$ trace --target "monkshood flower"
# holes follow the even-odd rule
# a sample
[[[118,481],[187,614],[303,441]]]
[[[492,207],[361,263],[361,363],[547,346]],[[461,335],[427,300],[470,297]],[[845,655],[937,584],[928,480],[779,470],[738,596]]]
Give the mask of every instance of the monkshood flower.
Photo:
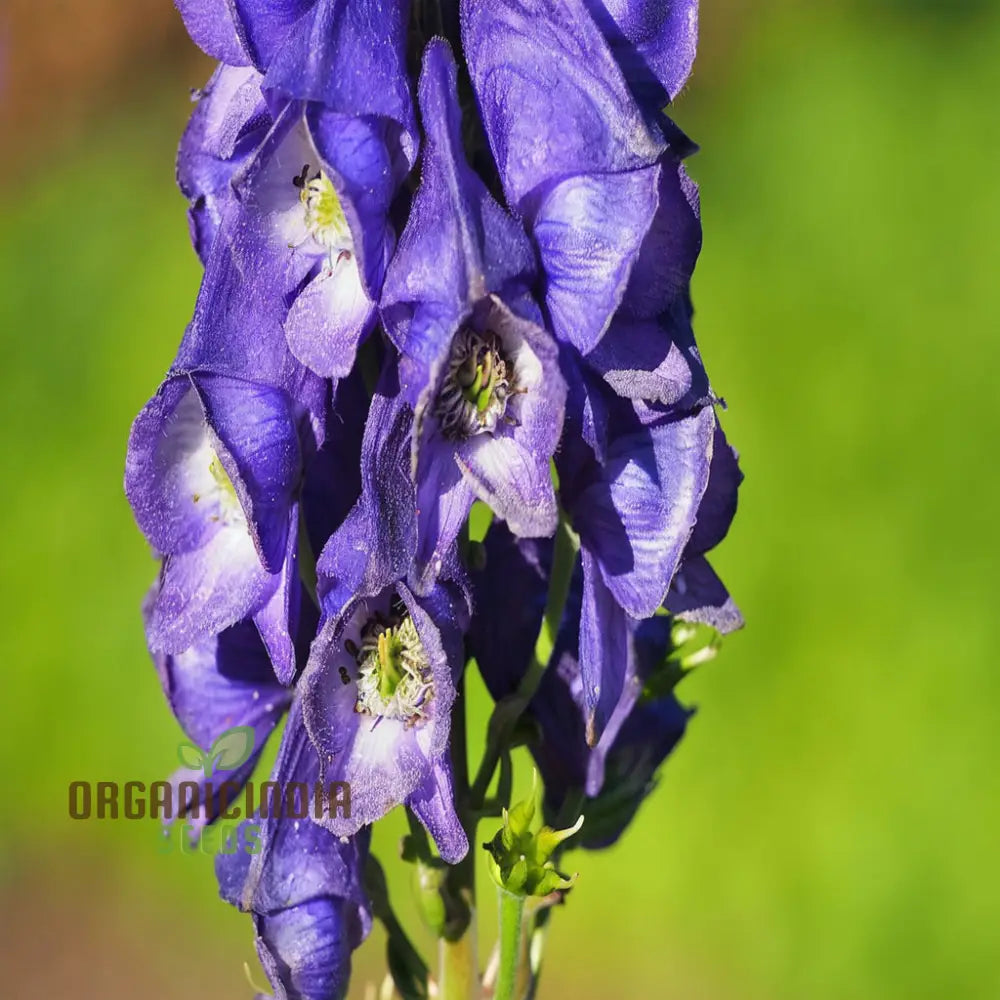
[[[188,216],[192,242],[202,262],[206,262],[211,244],[234,195],[231,185],[233,176],[246,162],[273,124],[261,91],[262,76],[250,67],[223,66],[218,67],[206,87],[200,91],[198,103],[181,140],[178,153],[177,170],[178,185],[189,202]]]
[[[582,569],[578,566],[550,660],[529,709],[539,733],[529,746],[544,779],[546,822],[569,823],[575,818],[563,811],[575,792],[585,797],[579,808],[587,817],[579,842],[586,847],[606,847],[621,835],[652,786],[657,769],[683,735],[690,713],[677,702],[670,687],[658,692],[655,685],[672,650],[676,619],[661,613],[641,621],[627,617],[625,650],[630,666],[627,686],[598,742],[591,746],[586,738],[588,713],[581,662],[581,610],[584,586]],[[543,614],[551,556],[551,541],[517,540],[501,526],[492,526],[485,541],[486,570],[473,573],[476,605],[490,607],[491,614],[474,616],[468,641],[492,696],[498,700],[511,694],[520,682],[530,659]]]
[[[338,837],[310,818],[298,819],[271,809],[266,816],[247,819],[257,825],[260,848],[255,854],[242,851],[217,855],[216,870],[222,898],[253,917],[258,955],[277,1000],[342,1000],[347,994],[353,953],[371,929],[371,913],[363,886],[363,870],[368,851],[368,831],[350,839]],[[292,707],[274,770],[274,778],[286,787],[298,782],[312,789],[319,777],[319,763],[306,733],[297,702]]]
[[[708,624],[724,633],[742,626],[742,616],[703,555],[724,538],[735,512],[741,475],[734,454],[709,407],[688,417],[662,419],[648,427],[625,419],[626,402],[613,399],[619,412],[608,441],[597,452],[568,435],[558,459],[561,470],[561,493],[580,536],[581,560],[562,628],[572,625],[574,660],[578,665],[581,726],[591,747],[600,746],[627,715],[642,688],[634,634],[640,620],[656,613],[662,604],[680,619]],[[529,661],[542,617],[551,558],[551,544],[515,543],[503,530],[493,527],[486,539],[486,572],[474,574],[476,607],[490,607],[490,615],[474,615],[469,642],[496,699],[512,692]]]
[[[495,699],[511,692],[530,659],[543,613],[552,554],[551,541],[516,540],[501,526],[492,526],[485,541],[486,570],[473,573],[475,607],[499,608],[500,614],[474,615],[469,636],[470,652],[478,659]],[[708,481],[698,505],[693,529],[688,532],[663,607],[679,620],[709,625],[724,634],[741,627],[744,619],[704,555],[723,540],[735,515],[742,476],[736,455],[718,422],[713,420]],[[601,530],[619,538],[623,552],[628,548],[626,521],[601,496],[612,499],[618,484],[600,478],[608,472],[585,447],[575,447],[583,470],[577,483],[571,480],[562,488],[568,499],[583,485],[582,501],[577,495],[577,522],[581,528],[581,554],[586,546],[602,551]],[[610,562],[588,579],[585,559],[575,575],[560,634],[570,635],[581,666],[586,648],[587,588],[599,588],[606,575],[612,579],[622,564]],[[624,626],[625,640],[618,645],[622,651],[622,694],[612,712],[620,718],[637,697],[634,631],[639,619],[629,613],[622,615],[616,601],[603,603],[609,621]],[[670,557],[666,568],[650,574],[662,580],[675,560]],[[650,456],[637,449],[632,458],[639,465]],[[587,698],[581,695],[585,720],[592,711]],[[619,580],[614,593],[628,597]],[[608,638],[613,639],[617,630],[611,629]],[[646,617],[661,611],[655,607]]]
[[[592,350],[604,335],[620,302],[658,204],[659,160],[668,148],[662,131],[645,120],[607,43],[582,0],[479,0],[463,5],[463,39],[470,73],[487,135],[509,205],[524,219],[541,258],[545,281],[545,302],[553,332],[585,354]]]
[[[442,858],[450,864],[461,860],[469,846],[455,811],[451,765],[448,755],[451,705],[455,696],[455,676],[461,668],[461,634],[455,623],[457,598],[441,583],[427,596],[419,599],[401,583],[378,594],[360,598],[327,622],[318,637],[302,683],[305,718],[322,763],[322,781],[347,781],[352,787],[352,816],[331,816],[326,824],[338,835],[350,835],[379,819],[397,805],[405,802],[432,835]]]
[[[712,406],[677,415],[617,397],[604,383],[582,368],[572,380],[566,432],[557,460],[561,500],[580,539],[583,587],[580,633],[580,659],[587,710],[587,737],[592,746],[598,740],[626,689],[631,668],[629,620],[647,618],[662,605],[692,534],[709,478],[717,423]]]
[[[246,618],[252,618],[266,644],[280,680],[289,681],[296,667],[290,627],[301,601],[297,564],[298,498],[304,459],[303,434],[310,435],[310,420],[282,389],[205,372],[169,376],[133,424],[126,463],[125,489],[140,528],[155,551],[163,557],[160,579],[147,619],[147,638],[152,651],[178,654]]]
[[[444,860],[452,864],[464,857],[469,844],[455,810],[449,749],[450,715],[457,680],[464,666],[463,637],[470,612],[463,583],[439,579],[427,593],[417,596],[398,573],[399,539],[409,537],[411,555],[415,531],[412,487],[403,486],[397,505],[376,515],[364,492],[357,507],[330,540],[319,561],[324,619],[300,683],[304,719],[320,760],[322,781],[347,781],[352,789],[352,816],[331,816],[325,821],[334,834],[350,836],[404,801],[432,835]],[[377,462],[363,468],[365,477],[400,471],[398,457],[406,452],[396,447],[396,469]],[[376,396],[372,412],[392,406],[384,397]]]
[[[336,114],[316,105],[293,102],[282,108],[269,132],[232,178],[233,196],[214,242],[186,345],[194,346],[200,364],[256,364],[255,355],[287,346],[294,358],[321,376],[341,378],[351,370],[359,342],[371,329],[374,319],[374,302],[394,240],[387,214],[396,186],[380,120]],[[182,350],[181,366],[193,366]]]
[[[241,296],[252,304],[263,294],[276,294],[288,315],[281,317],[293,355],[325,377],[342,377],[350,370],[357,345],[373,326],[375,305],[395,237],[388,218],[391,200],[417,157],[416,125],[405,67],[406,5],[382,0],[314,0],[290,4],[181,2],[181,10],[194,36],[211,52],[233,61],[232,40],[239,42],[240,63],[251,62],[263,75],[259,85],[274,119],[273,129],[231,181],[240,205],[225,230],[226,253],[206,292],[201,322],[223,321],[227,312],[219,297]],[[230,104],[229,113],[239,118],[247,109]],[[182,147],[180,173],[185,174],[188,150]],[[246,311],[252,321],[254,305]]]
[[[255,768],[265,743],[291,703],[292,691],[277,682],[268,653],[253,622],[243,620],[219,634],[201,640],[185,651],[173,654],[157,652],[152,656],[169,705],[186,735],[206,753],[224,733],[240,726],[252,731],[252,750],[245,760],[235,768],[211,771],[186,767],[175,772],[169,780],[176,791],[182,781],[198,784],[198,808],[183,817],[196,833],[215,819],[225,807],[220,798],[225,793],[228,802],[233,803]],[[305,599],[296,629],[296,652],[298,663],[304,664],[316,626],[316,613]],[[156,602],[158,584],[154,584],[143,607],[147,615]],[[213,789],[211,801],[206,801],[208,781]]]
[[[427,46],[419,91],[426,140],[420,186],[385,282],[382,313],[388,334],[400,350],[399,379],[403,404],[413,407],[412,459],[419,512],[418,567],[426,585],[439,571],[444,554],[452,547],[474,499],[481,499],[520,536],[550,535],[557,527],[557,507],[548,467],[561,431],[565,393],[555,342],[542,327],[540,314],[526,291],[534,278],[532,250],[520,226],[493,201],[479,177],[468,166],[463,151],[454,59],[447,44],[438,39]]]

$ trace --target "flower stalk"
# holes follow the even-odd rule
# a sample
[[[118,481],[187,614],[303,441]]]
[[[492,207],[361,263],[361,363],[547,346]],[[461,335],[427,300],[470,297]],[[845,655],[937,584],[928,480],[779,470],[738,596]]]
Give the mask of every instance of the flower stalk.
[[[439,940],[439,989],[442,1000],[478,1000],[480,986],[476,926],[475,889],[475,855],[470,852],[463,860],[449,870],[446,877],[447,890],[458,902],[462,916],[451,929],[451,933],[442,933]],[[476,830],[476,816],[468,808],[467,702],[463,677],[459,684],[453,712],[451,753],[456,786],[456,794],[463,825],[470,842],[474,842]]]
[[[524,897],[498,888],[499,926],[500,930],[499,949],[499,961],[494,1000],[520,1000],[518,989],[522,964],[522,950],[525,902]]]
[[[689,722],[674,690],[690,670],[708,661],[742,617],[706,557],[728,532],[742,475],[716,416],[716,396],[695,343],[689,285],[702,240],[698,191],[682,163],[696,148],[663,113],[687,80],[696,45],[698,0],[285,0],[280,4],[175,0],[193,40],[218,62],[182,138],[176,166],[204,279],[169,373],[132,425],[124,486],[138,525],[162,563],[143,607],[147,639],[164,693],[185,737],[174,785],[199,791],[187,823],[198,837],[246,785],[274,732],[281,731],[271,786],[349,789],[345,809],[320,796],[308,817],[283,802],[248,810],[241,835],[260,849],[217,858],[221,896],[252,918],[256,948],[274,996],[345,1000],[353,955],[377,920],[387,931],[387,974],[378,996],[403,1000],[526,1000],[536,991],[544,935],[577,879],[558,870],[566,849],[608,847],[624,833]],[[411,828],[402,845],[420,915],[438,944],[434,977],[390,903],[384,871],[369,851],[373,826],[402,805]],[[499,889],[499,940],[482,977],[476,931],[476,861],[485,861]],[[465,673],[475,661],[493,702],[482,757],[470,776]],[[516,747],[534,760],[532,796],[514,804]],[[488,530],[470,543],[468,522],[475,504],[489,510]],[[481,819],[502,818],[484,853],[476,848]]]

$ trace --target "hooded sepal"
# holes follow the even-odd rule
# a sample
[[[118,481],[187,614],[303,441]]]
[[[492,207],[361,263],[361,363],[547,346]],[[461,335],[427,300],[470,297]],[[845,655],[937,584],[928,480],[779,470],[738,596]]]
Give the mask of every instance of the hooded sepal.
[[[534,256],[522,228],[491,197],[479,176],[469,167],[463,147],[456,66],[448,43],[436,38],[426,48],[419,88],[421,110],[426,137],[419,188],[386,278],[381,307],[387,331],[400,350],[428,370],[441,366],[455,328],[487,293],[519,295],[534,279]]]
[[[664,149],[663,137],[647,126],[602,35],[581,0],[482,0],[462,6],[462,38],[482,118],[509,204],[520,213],[531,216],[531,200],[558,178],[626,172],[651,166]]]
[[[390,129],[386,137],[390,147],[399,151],[394,169],[399,180],[416,161],[417,131],[406,66],[406,37],[409,3],[378,0],[231,0],[247,49],[258,69],[265,74],[264,87],[276,107],[285,101],[306,101],[340,116],[383,120]]]
[[[668,148],[658,127],[646,123],[602,35],[581,0],[484,0],[463,7],[463,38],[482,117],[509,204],[523,217],[539,251],[544,275],[546,305],[555,335],[586,354],[599,343],[621,301],[658,203],[659,156]]]

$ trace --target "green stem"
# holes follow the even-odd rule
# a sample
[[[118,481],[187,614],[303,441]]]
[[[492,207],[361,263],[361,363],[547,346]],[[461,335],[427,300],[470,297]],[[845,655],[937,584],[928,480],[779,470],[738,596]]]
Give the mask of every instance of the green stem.
[[[475,853],[471,848],[462,861],[448,869],[446,887],[450,898],[458,901],[463,918],[457,930],[441,937],[439,943],[439,994],[442,1000],[474,1000],[478,995],[479,980],[475,912]],[[458,684],[452,714],[451,739],[451,753],[454,783],[460,819],[472,845],[475,838],[476,816],[468,808],[469,790],[465,680],[463,675]]]
[[[538,665],[539,676],[532,682],[531,695],[537,688],[541,674],[549,660],[553,651],[569,590],[580,544],[579,536],[575,533],[566,518],[562,515],[554,541],[554,552],[545,612],[535,648],[533,667]],[[521,687],[525,686],[524,680]]]
[[[478,996],[478,976],[476,964],[475,929],[471,924],[465,934],[455,942],[442,937],[439,941],[439,989],[438,996],[443,1000],[472,1000]]]
[[[512,894],[501,889],[498,890],[499,904],[500,944],[498,975],[493,1000],[516,1000],[516,991],[521,955],[524,902],[524,897]]]
[[[387,936],[387,963],[398,992],[404,996],[427,996],[428,969],[397,918],[389,900],[387,884],[384,871],[374,854],[370,854],[367,860],[364,879],[374,915],[383,925]]]
[[[298,516],[298,562],[300,579],[315,606],[319,609],[319,601],[317,593],[317,579],[316,560],[308,533],[304,510],[304,505],[300,502]]]
[[[486,748],[470,794],[471,807],[481,809],[498,763],[508,744],[518,720],[536,692],[552,653],[569,590],[579,548],[579,538],[565,518],[561,517],[556,533],[546,606],[531,662],[515,693],[497,704],[490,719]]]

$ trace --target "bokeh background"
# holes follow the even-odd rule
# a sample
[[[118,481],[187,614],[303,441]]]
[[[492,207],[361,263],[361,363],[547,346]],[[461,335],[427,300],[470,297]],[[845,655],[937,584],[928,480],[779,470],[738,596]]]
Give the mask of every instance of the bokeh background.
[[[990,998],[1000,997],[1000,865],[998,858],[1000,719],[997,457],[1000,356],[1000,12],[994,2],[705,0],[700,62],[675,115],[704,147],[689,167],[702,185],[705,246],[695,280],[698,334],[747,474],[738,520],[717,561],[750,624],[679,691],[700,713],[629,835],[609,853],[569,856],[581,881],[553,924],[541,997],[739,1000]],[[121,493],[128,424],[165,371],[191,310],[200,275],[173,180],[174,145],[209,65],[190,45],[168,0],[7,0],[0,12],[0,454],[4,468],[0,504],[0,693],[0,995],[20,998],[249,998],[242,965],[253,961],[248,920],[218,901],[209,858],[161,854],[153,822],[70,822],[65,791],[71,779],[153,780],[173,769],[178,738],[144,649],[138,602],[155,569]],[[382,966],[378,935],[360,952],[354,995]],[[383,857],[394,854],[398,817],[375,840]],[[481,931],[492,939],[495,914],[486,894]]]

